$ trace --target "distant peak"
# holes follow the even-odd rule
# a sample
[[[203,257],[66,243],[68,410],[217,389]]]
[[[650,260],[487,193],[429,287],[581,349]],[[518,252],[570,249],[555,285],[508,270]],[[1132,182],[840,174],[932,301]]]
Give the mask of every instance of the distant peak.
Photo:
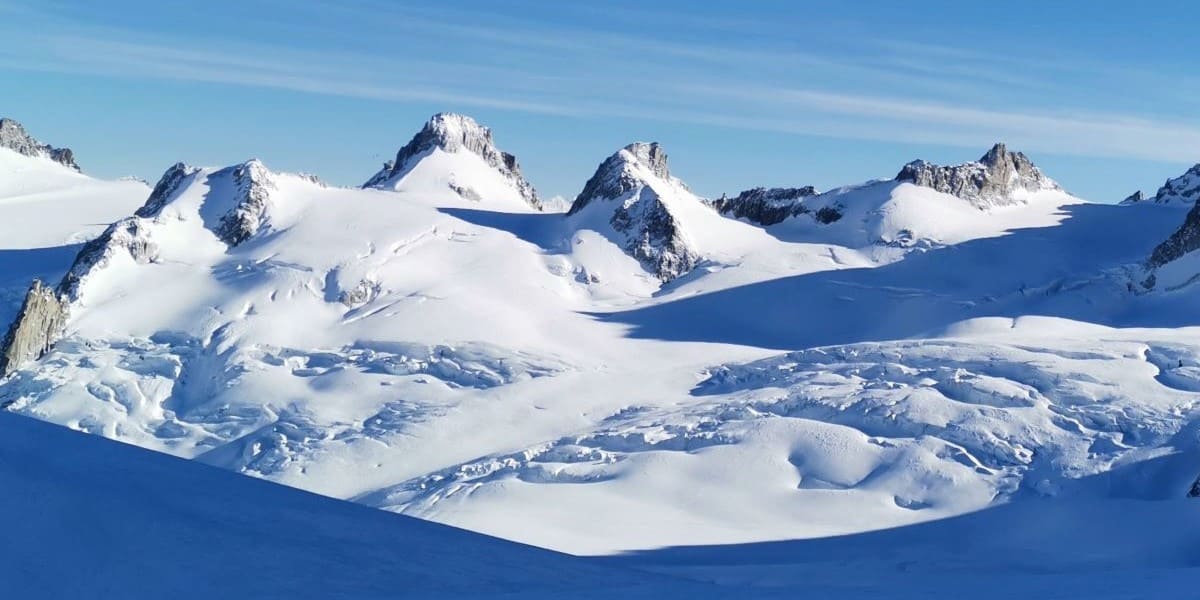
[[[922,160],[916,160],[905,165],[896,177],[896,181],[912,183],[958,197],[979,208],[1013,204],[1021,201],[1019,197],[1014,198],[1014,193],[1019,191],[1034,192],[1042,190],[1061,189],[1056,182],[1045,176],[1023,153],[1009,151],[1004,143],[996,143],[979,160],[954,166],[941,166]]]
[[[596,198],[614,199],[639,186],[646,184],[648,176],[671,182],[667,154],[658,142],[635,142],[624,147],[603,161],[576,198],[569,212],[576,213]]]
[[[1157,191],[1152,202],[1159,204],[1195,204],[1200,197],[1200,164],[1196,164],[1181,175],[1167,180]]]
[[[410,171],[422,158],[435,149],[450,153],[466,151],[477,155],[507,178],[526,202],[534,208],[540,208],[540,201],[534,188],[523,176],[515,155],[500,151],[495,145],[491,129],[480,124],[471,117],[461,114],[444,112],[433,115],[422,128],[398,153],[395,159],[384,164],[383,169],[370,178],[362,187],[384,187]]]
[[[30,136],[20,123],[10,118],[0,118],[0,147],[7,148],[25,156],[48,158],[53,161],[78,171],[80,170],[74,159],[73,151],[68,148],[56,148],[42,143]]]

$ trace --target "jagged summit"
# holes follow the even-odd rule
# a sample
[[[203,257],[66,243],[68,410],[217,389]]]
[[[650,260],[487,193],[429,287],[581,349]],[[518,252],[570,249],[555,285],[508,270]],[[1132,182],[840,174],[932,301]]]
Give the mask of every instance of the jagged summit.
[[[1061,189],[1058,184],[1046,176],[1021,152],[1010,152],[1003,143],[997,143],[977,161],[954,166],[941,166],[922,160],[916,160],[905,165],[896,177],[896,181],[913,183],[961,198],[980,208],[986,208],[1021,203],[1020,192],[1032,192]]]
[[[661,281],[668,282],[693,269],[699,260],[699,254],[685,232],[678,214],[683,204],[701,205],[701,201],[693,195],[682,182],[670,175],[666,152],[659,143],[638,142],[626,146],[603,161],[573,203],[568,216],[580,215],[576,222],[606,222],[611,229],[610,238],[628,254],[635,258]]]
[[[36,157],[45,157],[77,171],[80,170],[74,159],[73,151],[68,148],[56,148],[38,141],[30,136],[19,122],[9,118],[0,118],[0,147],[7,148],[25,156]]]
[[[383,168],[363,184],[363,188],[384,188],[393,187],[416,167],[418,163],[436,149],[449,153],[468,152],[478,156],[489,166],[499,172],[525,203],[534,208],[541,208],[541,202],[534,187],[523,177],[516,157],[509,153],[501,151],[495,146],[490,128],[481,125],[469,116],[452,113],[437,113],[424,126],[398,153],[395,159],[384,164]],[[479,200],[479,194],[465,182],[459,182],[452,179],[447,184],[462,197],[472,200]]]
[[[1157,191],[1153,198],[1145,198],[1141,190],[1122,201],[1122,204],[1132,204],[1150,201],[1156,204],[1195,204],[1200,197],[1200,164],[1196,164],[1181,175],[1167,180]]]
[[[646,178],[653,177],[668,182],[673,180],[670,174],[667,154],[658,142],[636,142],[626,146],[602,162],[573,203],[569,214],[577,213],[595,199],[616,199],[645,182]]]

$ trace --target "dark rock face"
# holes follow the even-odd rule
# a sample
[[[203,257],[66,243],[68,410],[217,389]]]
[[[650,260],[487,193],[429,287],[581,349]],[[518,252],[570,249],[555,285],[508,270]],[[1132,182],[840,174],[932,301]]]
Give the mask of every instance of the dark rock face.
[[[1151,255],[1147,262],[1148,268],[1156,268],[1168,263],[1200,248],[1200,204],[1196,204],[1187,214],[1181,227],[1153,250]]]
[[[1044,176],[1038,168],[1021,152],[1009,152],[1003,144],[998,143],[977,161],[955,166],[940,166],[920,160],[905,165],[896,177],[897,181],[913,183],[961,198],[980,208],[1008,205],[1020,202],[1012,197],[1017,190],[1034,191],[1060,188],[1054,181]]]
[[[109,226],[101,235],[85,244],[76,257],[72,265],[58,285],[57,292],[67,303],[78,299],[81,284],[90,273],[107,265],[118,252],[127,252],[136,262],[144,264],[156,260],[159,248],[150,239],[146,221],[138,217],[128,217]]]
[[[0,345],[0,377],[5,377],[28,362],[42,357],[61,336],[66,323],[67,312],[65,302],[50,288],[43,285],[41,281],[35,280],[30,287],[21,308]]]
[[[0,147],[7,148],[26,156],[37,157],[45,157],[77,171],[81,170],[74,160],[73,152],[67,148],[55,148],[47,144],[42,144],[28,134],[20,123],[8,118],[0,118]]]
[[[255,159],[232,168],[232,175],[237,189],[236,198],[236,205],[233,210],[223,216],[214,233],[229,246],[235,246],[245,241],[258,232],[266,222],[269,197],[269,192],[274,186],[270,179],[270,173],[262,163]]]
[[[1120,204],[1127,205],[1139,203],[1145,200],[1145,198],[1142,191],[1138,190],[1121,201]]]
[[[626,235],[624,249],[663,282],[668,282],[692,270],[699,260],[699,255],[688,245],[678,221],[665,206],[656,192],[648,187],[642,187],[634,200],[614,212],[609,222],[617,232]]]
[[[755,188],[744,191],[732,198],[724,196],[709,203],[713,208],[724,215],[746,220],[764,226],[774,225],[788,218],[804,214],[813,214],[812,210],[804,204],[804,200],[817,195],[817,190],[810,185],[798,188]],[[837,220],[841,216],[839,211],[823,206],[814,216],[819,222],[828,223]]]
[[[188,178],[200,171],[181,162],[180,162],[175,164],[166,171],[155,186],[147,200],[134,214],[139,217],[148,218],[156,217],[167,203],[174,198],[175,193]]]
[[[1159,204],[1195,204],[1200,197],[1200,164],[1197,164],[1178,177],[1167,180],[1158,190],[1152,201]]]
[[[670,176],[666,153],[658,143],[636,143],[627,146],[602,162],[573,203],[568,215],[575,215],[587,211],[612,211],[607,220],[618,237],[614,241],[663,282],[668,282],[693,269],[701,257],[691,247],[677,218],[673,215],[657,189],[675,188],[686,193],[684,185]]]
[[[1188,492],[1187,496],[1193,498],[1200,498],[1200,478],[1197,479],[1193,484]]]
[[[651,174],[664,180],[670,180],[666,154],[659,143],[646,143],[638,142],[627,146],[620,151],[606,159],[588,181],[573,203],[568,214],[576,214],[596,198],[612,199],[620,197],[643,184],[642,180],[625,166],[631,163],[636,163],[649,170]]]
[[[448,153],[463,149],[478,155],[490,166],[496,169],[509,180],[524,200],[532,207],[540,209],[541,203],[536,191],[523,176],[515,156],[497,149],[494,143],[491,130],[479,124],[468,116],[449,113],[439,113],[431,118],[417,135],[399,151],[395,160],[386,162],[381,170],[363,184],[363,188],[380,187],[411,169],[417,161],[435,148],[440,148]]]

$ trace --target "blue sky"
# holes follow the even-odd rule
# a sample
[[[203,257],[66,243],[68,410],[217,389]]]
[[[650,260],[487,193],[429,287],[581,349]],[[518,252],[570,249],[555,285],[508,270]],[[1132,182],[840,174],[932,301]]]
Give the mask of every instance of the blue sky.
[[[339,185],[361,183],[436,111],[465,112],[493,128],[499,146],[519,156],[527,175],[545,196],[574,196],[602,158],[634,139],[661,141],[672,158],[672,169],[699,193],[711,196],[755,186],[814,185],[822,189],[892,175],[914,157],[954,164],[979,157],[997,139],[1025,152],[1069,190],[1095,201],[1116,201],[1136,189],[1152,190],[1200,159],[1200,75],[1192,63],[1200,51],[1190,2],[1156,2],[1153,9],[1129,2],[709,2],[408,2],[375,0],[313,1],[260,0],[188,2],[0,0],[0,114],[18,119],[43,141],[73,147],[84,170],[104,178],[131,174],[154,180],[172,162],[222,166],[257,156],[274,169],[311,172]]]

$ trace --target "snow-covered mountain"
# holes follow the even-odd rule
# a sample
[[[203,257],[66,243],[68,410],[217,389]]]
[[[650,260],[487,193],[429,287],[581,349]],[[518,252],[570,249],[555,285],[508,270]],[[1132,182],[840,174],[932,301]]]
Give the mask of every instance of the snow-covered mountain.
[[[1200,196],[1200,164],[1197,164],[1178,177],[1167,180],[1158,190],[1152,198],[1146,198],[1140,190],[1135,192],[1121,202],[1123,204],[1134,204],[1144,202],[1167,205],[1176,204],[1189,206],[1193,205]]]
[[[1183,210],[1092,204],[1065,193],[1020,154],[998,146],[977,162],[950,168],[912,162],[899,177],[817,192],[762,190],[707,203],[672,176],[661,145],[633,143],[603,161],[566,214],[536,210],[512,160],[494,150],[489,131],[463,116],[437,115],[366,190],[335,188],[252,161],[223,168],[171,167],[154,188],[90,243],[63,245],[71,253],[10,328],[20,338],[18,368],[0,383],[0,402],[10,411],[335,497],[556,549],[590,554],[684,544],[722,544],[861,533],[1026,502],[1099,503],[1184,497],[1200,474],[1200,344],[1194,343],[1193,286],[1141,289],[1146,258],[1181,225]]]
[[[955,166],[940,166],[920,160],[905,165],[896,177],[897,181],[908,182],[927,187],[961,198],[980,208],[1010,205],[1024,201],[1028,194],[1048,190],[1060,190],[1057,183],[1047,177],[1021,152],[1009,152],[1004,144],[998,142],[978,160]]]
[[[427,190],[435,190],[440,187],[449,188],[464,200],[498,206],[525,206],[541,211],[541,202],[534,187],[523,177],[516,157],[495,147],[491,131],[468,116],[450,113],[440,113],[433,116],[411,141],[399,150],[396,159],[388,162],[364,184],[363,188]]]
[[[45,158],[77,171],[81,170],[74,160],[74,154],[70,148],[56,148],[38,141],[29,135],[20,123],[10,118],[0,118],[0,148],[8,149],[24,156],[35,158]]]

